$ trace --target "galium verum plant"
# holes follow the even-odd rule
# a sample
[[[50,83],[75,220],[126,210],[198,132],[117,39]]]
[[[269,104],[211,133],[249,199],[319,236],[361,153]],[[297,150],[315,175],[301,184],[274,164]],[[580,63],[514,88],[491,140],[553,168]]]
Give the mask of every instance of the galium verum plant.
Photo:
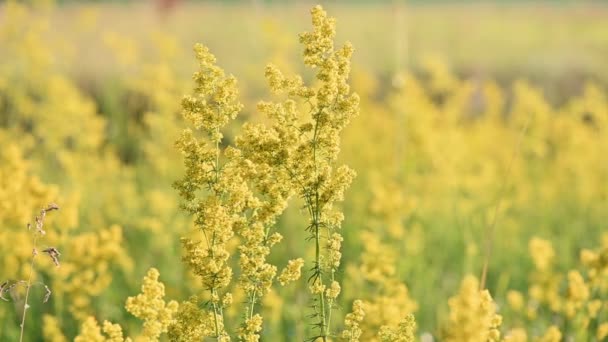
[[[340,144],[340,134],[343,129],[358,112],[359,96],[351,91],[348,82],[353,46],[348,42],[338,49],[334,49],[335,19],[329,17],[319,5],[311,9],[313,31],[300,34],[300,41],[304,47],[304,64],[316,71],[316,81],[308,87],[300,76],[286,77],[274,65],[267,65],[265,75],[273,93],[286,94],[286,99],[279,102],[260,102],[257,108],[274,122],[271,126],[245,124],[243,136],[237,142],[247,158],[265,158],[264,162],[284,171],[293,189],[304,201],[309,223],[307,230],[314,245],[315,255],[308,277],[309,290],[312,297],[313,323],[317,333],[311,340],[319,339],[326,341],[333,333],[331,329],[332,312],[341,288],[336,276],[341,259],[341,246],[343,239],[339,232],[344,216],[333,204],[343,200],[344,192],[355,176],[355,172],[346,165],[336,167]]]
[[[233,272],[228,262],[230,255],[227,244],[234,235],[236,225],[243,222],[243,215],[249,194],[243,183],[239,184],[236,169],[223,162],[223,155],[220,146],[222,139],[221,129],[232,119],[234,119],[242,107],[237,98],[236,78],[226,77],[222,69],[215,65],[215,58],[203,45],[196,45],[195,50],[200,70],[193,75],[195,83],[194,95],[187,96],[182,100],[183,116],[195,130],[207,135],[205,140],[196,136],[191,127],[184,130],[176,145],[183,155],[186,173],[183,179],[175,184],[184,202],[182,208],[195,216],[195,226],[202,234],[202,239],[181,238],[185,252],[183,260],[200,279],[205,290],[210,292],[208,319],[212,322],[211,331],[203,331],[203,336],[214,336],[220,341],[230,340],[225,330],[223,310],[231,301],[231,295],[227,290],[232,278]]]
[[[51,291],[47,285],[41,282],[34,282],[36,269],[35,261],[39,253],[38,248],[38,243],[46,234],[44,227],[45,218],[47,213],[60,209],[56,204],[52,203],[40,211],[40,215],[35,217],[35,225],[27,223],[27,229],[32,233],[32,252],[27,279],[14,281],[6,281],[0,284],[0,299],[9,300],[3,295],[10,292],[15,288],[21,286],[25,287],[25,296],[23,300],[23,307],[21,316],[20,331],[20,341],[23,341],[27,311],[30,307],[29,302],[30,291],[33,285],[40,285],[44,287],[45,291],[45,295],[43,301],[45,303],[50,299]],[[48,247],[41,251],[48,255],[56,267],[60,266],[59,258],[60,253],[56,247]]]
[[[182,239],[185,251],[184,260],[193,272],[201,278],[203,288],[208,292],[202,297],[194,297],[182,306],[175,323],[170,330],[170,335],[178,340],[199,340],[203,337],[215,337],[219,341],[227,341],[231,338],[226,328],[224,310],[234,302],[231,290],[233,271],[230,264],[231,250],[228,244],[237,233],[241,243],[238,247],[240,272],[238,278],[238,285],[247,294],[243,321],[238,332],[239,340],[258,341],[263,321],[256,307],[263,296],[269,292],[277,273],[277,267],[266,262],[271,247],[282,239],[281,234],[271,231],[277,216],[285,209],[287,200],[292,191],[282,174],[273,170],[271,165],[245,158],[241,150],[234,147],[222,147],[223,129],[238,113],[242,107],[237,98],[236,78],[227,75],[215,64],[215,57],[201,44],[194,46],[199,65],[199,71],[194,74],[195,85],[194,94],[184,98],[182,105],[185,118],[192,127],[185,129],[176,144],[185,158],[186,175],[176,185],[184,202],[182,207],[194,216],[199,238],[187,237]],[[299,277],[302,260],[297,259],[290,262],[279,281],[284,284]],[[202,312],[195,309],[201,303],[208,308]],[[184,329],[190,329],[190,334],[184,334]],[[198,327],[194,330],[187,328],[193,325]]]
[[[287,98],[280,102],[259,102],[258,109],[272,120],[272,126],[246,124],[234,147],[222,147],[223,129],[243,108],[237,98],[236,80],[215,65],[215,59],[203,45],[194,46],[200,69],[194,74],[195,87],[193,95],[185,97],[182,103],[185,118],[192,127],[184,131],[177,144],[184,157],[186,175],[175,185],[184,201],[183,208],[194,216],[200,239],[188,237],[182,239],[185,250],[184,260],[201,279],[208,301],[195,296],[181,309],[174,327],[174,337],[187,326],[197,325],[198,331],[185,340],[211,336],[222,342],[230,339],[223,310],[233,302],[230,287],[233,271],[229,263],[230,255],[229,242],[237,233],[240,237],[239,256],[239,285],[248,296],[244,319],[238,332],[239,340],[258,341],[263,319],[256,311],[256,304],[270,290],[277,272],[276,267],[265,262],[271,247],[281,240],[281,235],[273,231],[276,217],[283,212],[291,195],[298,194],[304,201],[309,218],[310,239],[314,244],[315,255],[308,281],[314,309],[313,315],[318,338],[326,341],[333,333],[331,329],[332,312],[341,289],[336,274],[341,258],[340,250],[343,239],[338,231],[344,216],[333,205],[343,199],[344,192],[354,177],[354,171],[346,166],[335,167],[339,149],[339,134],[357,112],[359,100],[347,84],[353,47],[348,43],[339,49],[334,49],[335,20],[328,17],[319,5],[312,9],[314,31],[301,34],[300,40],[304,47],[304,63],[317,71],[315,84],[307,87],[299,75],[288,79],[275,67],[269,64],[265,73],[272,92],[286,94]],[[299,278],[304,260],[291,260],[278,278],[282,285]],[[195,306],[207,303],[207,311],[195,313]]]

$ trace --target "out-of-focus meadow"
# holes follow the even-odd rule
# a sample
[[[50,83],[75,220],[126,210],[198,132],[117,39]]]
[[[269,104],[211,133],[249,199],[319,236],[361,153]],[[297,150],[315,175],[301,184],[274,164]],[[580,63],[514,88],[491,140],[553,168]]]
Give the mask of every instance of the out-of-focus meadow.
[[[377,341],[376,332],[381,326],[394,326],[409,313],[415,313],[418,335],[448,341],[483,341],[453,330],[475,320],[457,312],[467,305],[448,299],[458,294],[464,298],[473,275],[479,278],[488,259],[487,287],[503,320],[500,330],[513,341],[535,340],[559,329],[565,341],[603,341],[608,332],[608,202],[608,7],[599,3],[366,3],[344,3],[327,3],[326,10],[337,19],[337,42],[351,41],[355,48],[350,85],[361,97],[360,114],[343,132],[340,159],[358,172],[340,207],[344,211],[342,261],[337,277],[342,285],[336,323],[348,313],[354,299],[364,299],[366,310],[361,341]],[[237,78],[244,110],[225,134],[225,144],[232,144],[243,122],[266,122],[256,109],[257,100],[270,98],[263,67],[270,61],[287,73],[300,73],[309,81],[313,74],[303,66],[298,33],[310,29],[309,3],[267,5],[263,2],[211,3],[165,2],[166,8],[154,3],[20,3],[9,1],[0,5],[0,281],[27,279],[32,255],[31,233],[25,226],[50,201],[62,207],[46,217],[46,236],[38,249],[54,246],[61,251],[61,267],[55,268],[51,259],[39,258],[35,278],[53,290],[49,301],[43,304],[44,288],[32,287],[24,340],[64,341],[74,339],[89,316],[120,323],[129,336],[138,336],[141,324],[123,308],[126,298],[140,292],[141,280],[151,266],[158,269],[168,299],[182,301],[202,291],[200,283],[181,261],[180,238],[193,230],[192,219],[179,209],[180,198],[172,185],[184,172],[182,156],[173,144],[184,127],[180,104],[183,95],[191,92],[196,65],[191,46],[202,41],[217,57],[219,65]],[[306,282],[272,290],[260,305],[264,318],[263,341],[298,341],[309,337]],[[301,201],[294,198],[276,226],[285,239],[270,252],[269,262],[283,269],[289,259],[312,256]],[[3,294],[9,301],[0,303],[0,341],[18,341],[23,307],[23,289],[16,288]],[[227,309],[226,318],[239,318],[240,311]]]

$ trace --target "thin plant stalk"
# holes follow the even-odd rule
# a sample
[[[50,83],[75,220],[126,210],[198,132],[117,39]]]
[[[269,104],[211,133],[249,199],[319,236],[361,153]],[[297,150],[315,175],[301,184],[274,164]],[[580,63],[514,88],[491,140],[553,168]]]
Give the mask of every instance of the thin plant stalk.
[[[506,195],[509,184],[510,177],[515,160],[520,152],[522,143],[528,128],[530,121],[529,115],[519,134],[518,140],[508,165],[503,182],[494,211],[492,221],[485,231],[486,242],[485,245],[485,253],[484,262],[480,279],[480,290],[484,290],[486,287],[486,282],[489,264],[492,254],[495,235],[495,228],[498,220],[499,212],[503,199]]]
[[[26,287],[26,292],[24,300],[23,310],[20,327],[20,336],[19,341],[22,342],[24,337],[26,316],[29,308],[29,296],[35,269],[35,260],[38,253],[37,246],[38,240],[41,236],[45,235],[45,231],[43,229],[45,216],[47,212],[60,209],[57,205],[52,203],[40,211],[40,217],[35,217],[35,229],[33,239],[32,259],[31,259],[28,277],[27,281],[23,281]],[[49,255],[57,267],[59,265],[58,258],[60,254],[56,248],[51,247],[42,251]],[[46,285],[42,284],[46,288],[49,295],[50,295],[50,291]],[[31,225],[28,223],[28,229],[31,229]],[[48,294],[44,301],[48,301]]]
[[[37,242],[39,235],[37,231],[34,236],[33,243],[34,246],[32,252],[32,260],[31,258],[29,273],[26,285],[26,291],[21,322],[20,327],[20,337],[19,341],[21,342],[23,341],[24,331],[26,316],[27,311],[29,307],[28,300],[29,300],[29,296],[34,269],[35,259],[38,253],[37,248]]]

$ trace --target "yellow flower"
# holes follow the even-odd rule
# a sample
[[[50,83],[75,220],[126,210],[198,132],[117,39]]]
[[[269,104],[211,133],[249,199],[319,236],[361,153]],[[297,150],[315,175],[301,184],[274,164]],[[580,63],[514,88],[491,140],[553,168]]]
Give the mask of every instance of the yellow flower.
[[[81,326],[80,333],[74,340],[74,342],[105,342],[105,337],[101,334],[101,330],[97,322],[94,317],[88,317]]]
[[[551,244],[549,241],[535,237],[530,240],[529,245],[529,251],[532,256],[534,263],[536,267],[539,271],[547,271],[551,266],[555,256],[555,253]]]
[[[487,290],[479,291],[479,281],[473,276],[468,275],[464,278],[462,282],[459,294],[451,298],[448,303],[450,308],[449,320],[444,328],[442,335],[445,341],[464,342],[482,342],[499,341],[500,335],[499,329],[502,318],[496,312],[496,306]]]
[[[511,290],[507,292],[507,301],[512,309],[516,311],[520,311],[523,308],[524,304],[524,299],[522,294],[518,291]]]
[[[589,314],[589,318],[596,318],[603,305],[602,301],[598,299],[597,299],[590,301],[587,305],[588,312]]]
[[[63,333],[60,328],[59,323],[56,317],[49,315],[43,315],[43,334],[45,341],[54,342],[67,342],[67,339]]]
[[[105,320],[101,329],[97,321],[94,317],[88,317],[81,326],[80,333],[74,340],[76,342],[133,342],[130,338],[123,338],[122,328],[117,324],[113,324]],[[108,337],[104,336],[105,333]]]
[[[263,319],[259,314],[255,314],[252,318],[247,318],[244,324],[239,331],[239,340],[246,342],[257,342],[260,340],[259,333],[262,329]]]
[[[538,341],[539,342],[561,342],[562,338],[562,334],[559,329],[555,326],[550,326],[545,333]]]
[[[125,307],[130,313],[144,321],[142,334],[151,341],[158,341],[161,334],[167,332],[169,326],[174,320],[173,316],[177,312],[178,308],[177,302],[173,301],[166,303],[164,300],[165,293],[163,284],[158,281],[159,273],[156,269],[151,268],[143,280],[142,288],[142,293],[134,297],[129,297],[126,302]]]
[[[506,335],[503,342],[527,342],[528,338],[527,339],[527,334],[525,330],[521,328],[517,328],[510,330]]]
[[[301,258],[297,258],[299,259],[290,260],[287,266],[283,270],[278,278],[279,281],[283,286],[291,282],[299,279],[301,275],[301,269],[304,264],[304,260]]]
[[[344,321],[345,327],[341,334],[342,338],[350,342],[357,342],[361,336],[362,332],[360,328],[360,324],[363,320],[365,316],[364,303],[360,300],[354,300],[352,307],[352,312],[347,314]]]
[[[171,341],[188,342],[196,342],[201,341],[208,337],[216,336],[215,321],[220,325],[220,330],[223,330],[223,322],[220,317],[214,317],[213,311],[201,310],[199,307],[200,298],[193,297],[188,301],[183,302],[180,304],[173,323],[168,328],[168,336]]]
[[[121,326],[117,324],[113,324],[107,321],[104,321],[103,326],[103,332],[108,335],[107,342],[121,342],[125,341],[122,330]],[[128,342],[131,339],[127,339]]]
[[[326,297],[331,300],[336,299],[340,293],[341,289],[340,284],[336,281],[332,281],[329,287],[326,291]]]
[[[599,255],[596,253],[592,251],[587,249],[583,249],[580,253],[580,259],[583,264],[588,267],[593,267],[595,264],[599,259]]]
[[[573,317],[576,313],[582,306],[589,297],[590,293],[589,289],[580,273],[575,270],[573,270],[568,273],[568,288],[566,308],[566,313],[569,317]]]
[[[382,342],[415,342],[415,335],[416,323],[413,315],[409,314],[407,317],[400,321],[396,329],[388,326],[382,326],[379,332],[379,337]]]
[[[603,323],[598,326],[596,335],[598,340],[602,341],[603,340],[607,337],[608,337],[608,323]]]

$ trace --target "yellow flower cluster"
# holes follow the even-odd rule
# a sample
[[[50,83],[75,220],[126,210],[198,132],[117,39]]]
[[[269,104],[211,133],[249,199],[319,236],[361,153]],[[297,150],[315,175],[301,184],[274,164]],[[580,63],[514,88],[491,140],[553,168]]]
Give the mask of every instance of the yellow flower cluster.
[[[536,237],[531,239],[529,243],[529,250],[536,268],[540,271],[547,271],[551,266],[554,260],[555,256],[555,252],[550,242],[545,240]]]
[[[104,321],[103,326],[103,330],[108,336],[108,342],[128,342],[131,340],[129,339],[124,339],[123,334],[122,328],[121,326],[117,324],[113,324],[107,321]]]
[[[370,209],[371,213],[368,215],[370,226],[368,230],[364,230],[360,233],[361,241],[365,241],[358,266],[351,265],[347,270],[350,288],[356,293],[361,293],[364,300],[367,315],[361,326],[363,330],[362,339],[366,341],[381,341],[402,336],[403,322],[418,309],[418,304],[411,298],[408,287],[401,281],[396,268],[398,258],[397,251],[399,247],[393,234],[397,230],[403,230],[402,217],[404,215],[401,201],[396,194],[387,198],[384,192],[377,188]],[[391,225],[392,229],[385,226]]]
[[[535,270],[531,277],[532,283],[528,291],[531,298],[540,303],[549,305],[553,311],[559,311],[563,305],[563,301],[559,293],[559,288],[562,277],[554,272],[553,265],[555,254],[554,250],[550,241],[544,240],[534,236],[529,243],[529,251],[535,266]],[[533,318],[536,312],[532,310],[527,313]]]
[[[106,230],[76,234],[70,232],[78,222],[74,217],[78,207],[78,203],[67,203],[65,211],[59,214],[57,222],[52,224],[50,229],[45,230],[44,246],[56,246],[51,249],[47,248],[51,258],[40,259],[40,269],[33,274],[32,282],[42,276],[47,277],[49,291],[52,291],[52,298],[47,296],[44,301],[52,300],[54,314],[62,313],[65,308],[77,321],[86,318],[92,311],[91,298],[99,295],[105,291],[111,282],[111,265],[120,264],[127,270],[130,266],[130,260],[121,245],[122,233],[120,227],[114,226]],[[58,197],[56,187],[43,184],[37,177],[30,176],[31,164],[22,159],[20,149],[10,143],[2,151],[0,157],[2,163],[0,173],[9,172],[0,178],[10,182],[3,186],[0,196],[7,196],[0,210],[0,215],[4,224],[9,225],[0,234],[0,245],[6,244],[3,250],[12,250],[2,260],[0,278],[9,279],[25,279],[33,245],[27,229],[15,229],[22,227],[32,208],[43,207],[42,202],[49,203]],[[43,322],[44,332],[50,340],[60,341],[65,338],[53,315],[45,315]],[[57,251],[68,252],[71,257],[59,262]],[[13,251],[15,245],[21,247]]]
[[[231,152],[236,164],[235,168],[243,180],[248,180],[250,191],[256,195],[248,199],[247,207],[250,213],[245,215],[245,222],[239,226],[237,231],[242,240],[238,248],[240,270],[239,285],[246,293],[248,306],[245,312],[245,318],[241,325],[241,340],[254,341],[260,338],[259,334],[262,328],[262,316],[256,313],[256,306],[270,291],[277,273],[277,267],[266,262],[272,247],[281,241],[283,237],[279,232],[272,232],[277,218],[287,207],[287,201],[292,192],[284,172],[275,170],[272,165],[255,158],[248,158],[246,154],[235,148]],[[282,272],[279,282],[283,285],[287,282],[297,279],[304,261],[296,259],[290,262]],[[237,137],[237,148],[247,149],[246,144]]]
[[[44,315],[42,324],[43,326],[43,336],[45,341],[52,342],[67,342],[67,339],[61,330],[59,322],[57,318],[53,316],[49,315]]]
[[[607,336],[608,338],[608,323],[601,323],[598,327],[596,338],[601,341],[603,341]]]
[[[71,257],[63,262],[52,282],[54,290],[57,296],[65,296],[69,303],[68,310],[77,320],[82,321],[92,314],[91,299],[101,295],[110,286],[112,279],[111,273],[113,265],[120,265],[124,271],[129,271],[132,267],[131,260],[122,246],[123,236],[121,227],[115,225],[106,229],[95,232],[88,232],[73,236],[59,236],[61,249],[69,252]]]
[[[220,317],[214,316],[213,311],[201,310],[199,307],[201,299],[194,297],[187,301],[181,303],[174,318],[175,322],[168,327],[168,335],[171,341],[186,342],[195,342],[203,340],[209,336],[214,336],[215,332],[215,326],[216,322],[220,325],[219,329],[224,331],[223,322]]]
[[[415,331],[416,325],[414,316],[410,314],[405,318],[400,321],[396,329],[388,326],[384,326],[380,329],[379,334],[380,341],[385,342],[415,342]]]
[[[88,341],[101,342],[105,342],[106,338],[102,335],[101,330],[97,322],[94,317],[88,317],[82,325],[80,333],[74,340],[76,342],[84,342]]]
[[[4,229],[0,229],[0,248],[4,251],[9,251],[0,260],[0,282],[9,279],[26,279],[28,275],[29,260],[31,259],[33,246],[31,235],[32,231],[24,230],[25,224],[32,218],[32,211],[36,208],[42,208],[55,199],[58,191],[55,187],[44,184],[39,178],[31,175],[30,164],[23,158],[21,150],[15,144],[7,144],[0,152],[0,220]],[[50,243],[56,243],[52,238]]]
[[[568,285],[565,309],[566,315],[569,317],[573,317],[577,311],[581,309],[588,299],[590,295],[589,289],[584,280],[582,276],[579,272],[575,270],[570,270],[567,276]]]
[[[363,320],[365,316],[365,310],[363,301],[359,300],[354,300],[352,307],[352,312],[347,314],[345,318],[345,328],[342,332],[341,337],[345,340],[349,342],[358,342],[362,334],[362,331],[360,327],[360,324]]]
[[[160,275],[157,269],[151,268],[143,279],[143,283],[141,288],[142,293],[134,297],[129,297],[126,302],[125,306],[126,310],[143,321],[143,327],[141,335],[134,339],[137,341],[160,341],[161,334],[166,333],[169,327],[173,322],[174,316],[178,309],[178,303],[174,301],[166,303],[164,300],[165,293],[164,288],[164,284],[158,281]],[[94,317],[90,316],[83,320],[79,335],[75,338],[74,342],[133,342],[131,338],[125,338],[123,334],[123,328],[118,324],[114,324],[108,321],[104,321],[101,328]],[[57,318],[49,316],[45,316],[45,335],[58,341],[66,340],[62,333],[56,329]]]
[[[503,341],[508,342],[524,342],[528,341],[528,336],[525,329],[521,328],[514,328],[506,333],[505,337],[504,337]]]
[[[606,288],[606,277],[599,275],[597,267],[601,267],[598,259],[606,245],[605,241],[599,251],[585,249],[581,251],[580,256],[582,269],[570,269],[567,273],[562,274],[554,269],[551,261],[554,255],[551,242],[534,237],[530,241],[530,252],[536,268],[531,273],[527,299],[519,291],[508,291],[507,296],[507,301],[511,310],[519,315],[523,313],[530,322],[544,322],[541,315],[543,311],[550,312],[555,321],[559,322],[548,327],[544,334],[536,337],[536,341],[560,341],[564,339],[581,339],[599,341],[605,338],[608,325],[603,323],[605,315],[604,311],[607,305],[605,300]],[[520,327],[508,332],[506,340],[511,341],[527,341],[527,335]]]
[[[301,275],[301,269],[304,264],[304,260],[301,258],[288,261],[288,265],[284,268],[280,275],[279,274],[278,280],[283,286],[291,282],[295,281],[299,279]]]
[[[165,292],[164,285],[158,281],[159,273],[156,269],[151,268],[143,280],[142,288],[142,293],[134,297],[129,297],[126,302],[125,308],[133,315],[144,321],[143,326],[142,335],[149,341],[158,341],[161,334],[167,332],[169,326],[173,321],[173,315],[178,311],[178,303],[174,301],[166,302],[164,300]],[[104,323],[104,331],[106,326]]]
[[[84,322],[81,327],[79,335],[75,337],[74,342],[131,342],[133,341],[129,338],[124,339],[122,329],[119,324],[113,324],[105,320],[101,329],[97,321],[94,317],[88,317]]]
[[[595,286],[599,286],[604,287],[608,286],[605,282],[608,275],[608,234],[604,234],[602,241],[602,247],[598,250],[583,249],[580,254],[580,260],[586,269],[591,282]]]
[[[555,326],[550,326],[547,330],[544,335],[540,337],[538,341],[541,342],[561,342],[562,340],[562,334],[559,329]]]
[[[500,333],[499,329],[502,321],[502,317],[496,313],[496,305],[487,290],[479,290],[479,281],[473,276],[468,275],[463,279],[460,290],[457,296],[450,298],[448,303],[450,308],[449,318],[447,323],[442,332],[443,340],[450,342],[496,342],[500,341]]]
[[[263,318],[259,314],[255,314],[251,317],[246,319],[244,323],[239,332],[239,340],[247,342],[258,342],[260,339],[259,334],[262,329]]]

